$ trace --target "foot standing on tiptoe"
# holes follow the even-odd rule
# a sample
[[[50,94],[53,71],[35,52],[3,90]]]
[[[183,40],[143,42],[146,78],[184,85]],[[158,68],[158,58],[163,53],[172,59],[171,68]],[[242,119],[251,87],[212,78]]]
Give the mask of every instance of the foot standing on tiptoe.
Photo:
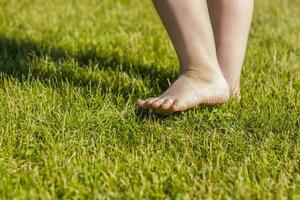
[[[146,109],[150,109],[157,113],[167,114],[188,109],[201,104],[207,104],[211,105],[222,104],[228,101],[231,95],[239,98],[239,84],[240,76],[247,44],[248,34],[251,22],[253,7],[253,0],[207,0],[191,0],[187,1],[177,0],[153,0],[155,6],[168,33],[178,56],[180,67],[180,74],[178,78],[162,95],[144,100],[138,100],[137,104],[141,108]]]

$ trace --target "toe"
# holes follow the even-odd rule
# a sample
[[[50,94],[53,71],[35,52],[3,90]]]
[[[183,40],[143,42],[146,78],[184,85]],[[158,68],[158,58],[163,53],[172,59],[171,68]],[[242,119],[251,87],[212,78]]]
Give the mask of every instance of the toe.
[[[168,99],[164,101],[161,106],[162,109],[167,110],[172,106],[174,101],[172,100],[174,99]]]
[[[156,109],[160,107],[165,100],[164,98],[161,98],[157,100],[152,103],[151,106],[152,109]]]
[[[137,101],[137,105],[138,107],[143,109],[147,108],[146,101],[139,99]]]
[[[151,104],[159,98],[157,97],[153,98],[150,98],[145,101],[145,106],[146,108],[150,108]]]
[[[174,112],[183,111],[187,109],[188,107],[185,103],[178,101],[174,102],[174,103],[171,108]]]

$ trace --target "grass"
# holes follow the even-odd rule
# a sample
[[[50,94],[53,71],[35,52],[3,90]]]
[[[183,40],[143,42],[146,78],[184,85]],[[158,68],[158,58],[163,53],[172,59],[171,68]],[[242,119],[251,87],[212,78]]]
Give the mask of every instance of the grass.
[[[137,110],[134,103],[137,98],[160,94],[177,77],[178,65],[174,51],[150,1],[126,0],[115,1],[105,0],[69,0],[63,1],[22,0],[1,0],[0,6],[0,199],[300,199],[300,62],[299,15],[300,2],[296,0],[273,0],[257,1],[242,81],[242,100],[240,104],[233,102],[215,108],[203,106],[165,118]]]

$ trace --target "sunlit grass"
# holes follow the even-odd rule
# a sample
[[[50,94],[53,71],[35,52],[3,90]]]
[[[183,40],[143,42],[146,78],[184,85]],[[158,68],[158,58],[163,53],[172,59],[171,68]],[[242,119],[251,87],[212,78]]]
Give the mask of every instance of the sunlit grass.
[[[1,0],[0,6],[0,198],[5,199],[191,199],[207,198],[216,199],[226,198],[241,199],[300,198],[300,79],[299,0],[257,1],[242,81],[242,100],[240,104],[234,101],[222,106],[212,108],[203,106],[165,118],[137,110],[135,104],[137,98],[160,94],[176,77],[179,68],[175,53],[150,1],[126,0],[115,1],[107,0],[70,0],[62,1],[22,0]]]

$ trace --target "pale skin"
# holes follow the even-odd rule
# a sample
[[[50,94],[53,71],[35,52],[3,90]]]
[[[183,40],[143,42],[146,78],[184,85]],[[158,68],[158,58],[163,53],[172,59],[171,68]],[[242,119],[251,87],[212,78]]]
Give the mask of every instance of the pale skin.
[[[230,97],[235,97],[240,100],[240,77],[247,45],[248,35],[252,18],[254,0],[166,0],[153,0],[156,9],[167,31],[175,49],[180,63],[180,74],[177,80],[161,95],[144,100],[139,99],[136,104],[143,109],[149,109],[160,114],[169,114],[180,111],[183,111],[201,104],[216,105],[224,104],[229,101]]]

